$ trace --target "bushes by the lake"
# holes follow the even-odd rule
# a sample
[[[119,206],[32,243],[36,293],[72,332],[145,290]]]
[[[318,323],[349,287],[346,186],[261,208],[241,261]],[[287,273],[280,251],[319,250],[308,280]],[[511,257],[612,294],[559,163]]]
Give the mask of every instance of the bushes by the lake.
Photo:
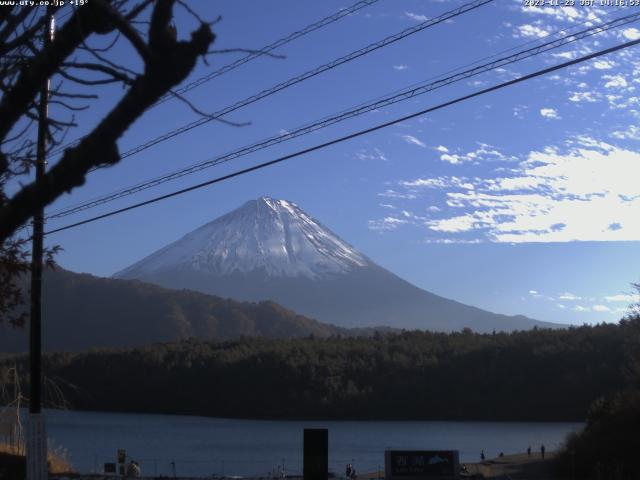
[[[566,446],[558,457],[556,462],[558,473],[569,478],[602,479],[622,480],[638,478],[638,454],[640,445],[640,358],[640,317],[621,322],[621,330],[626,334],[620,349],[626,350],[627,354],[623,367],[628,385],[622,391],[597,399],[591,406],[584,429],[580,432],[571,435],[567,440]]]
[[[73,408],[97,410],[191,414],[217,416],[267,418],[344,418],[506,420],[585,420],[591,402],[600,397],[612,395],[627,385],[629,351],[638,348],[639,340],[628,332],[639,323],[638,319],[619,325],[584,326],[560,330],[534,330],[514,333],[476,334],[468,330],[456,333],[406,332],[362,338],[343,337],[270,340],[255,338],[223,343],[185,341],[120,351],[98,350],[80,354],[52,354],[45,358],[45,374],[58,385]]]

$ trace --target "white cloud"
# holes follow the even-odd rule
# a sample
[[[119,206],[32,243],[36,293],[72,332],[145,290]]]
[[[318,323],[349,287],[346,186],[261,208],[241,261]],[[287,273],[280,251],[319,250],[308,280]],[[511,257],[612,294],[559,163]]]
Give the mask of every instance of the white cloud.
[[[628,129],[622,130],[617,130],[612,132],[611,135],[615,138],[626,140],[630,139],[633,140],[640,140],[640,127],[633,125],[629,125]]]
[[[592,103],[597,101],[600,96],[598,92],[585,91],[583,92],[571,92],[571,96],[569,98],[570,101],[578,103],[583,102],[587,102]]]
[[[381,220],[369,220],[368,226],[370,230],[395,230],[398,226],[409,223],[408,220],[395,217],[391,216],[387,216]]]
[[[623,75],[604,75],[602,79],[607,80],[604,86],[606,88],[625,88],[629,85],[626,79]]]
[[[600,312],[609,312],[610,310],[608,306],[599,304],[597,305],[595,305],[592,307],[593,311]]]
[[[444,154],[439,158],[444,161],[448,162],[452,164],[457,164],[461,162],[461,157],[458,155]]]
[[[407,193],[399,192],[389,189],[384,192],[378,193],[378,196],[389,198],[405,199],[409,199],[409,200],[417,198],[416,194],[411,193]]]
[[[423,142],[417,138],[411,135],[402,135],[402,137],[405,141],[406,142],[413,145],[416,145],[422,148],[427,148],[427,145]]]
[[[640,39],[640,31],[636,28],[629,28],[624,30],[623,30],[622,34],[626,39],[631,40],[635,40]]]
[[[474,229],[477,222],[473,215],[464,215],[446,219],[436,220],[432,220],[428,222],[429,228],[434,231],[447,233],[462,232],[468,231]]]
[[[573,307],[573,310],[579,312],[587,312],[592,310],[588,307],[586,307],[579,305],[577,305]]]
[[[575,295],[569,292],[566,292],[559,296],[559,298],[562,300],[566,300],[573,301],[581,300],[581,297]]]
[[[418,198],[423,195],[419,189],[441,190],[440,201],[445,208],[424,224],[433,232],[460,233],[460,241],[478,240],[504,242],[640,241],[640,192],[637,185],[640,177],[640,153],[611,145],[589,137],[578,137],[562,149],[551,147],[530,153],[512,169],[494,169],[498,175],[492,178],[470,178],[451,176],[425,177],[398,183],[400,193]],[[565,297],[573,295],[565,291]],[[430,206],[435,204],[430,197]]]
[[[549,31],[546,30],[535,25],[530,24],[526,24],[518,27],[516,36],[527,38],[543,38],[549,35]]]
[[[555,53],[551,55],[556,58],[560,58],[568,60],[571,60],[578,57],[578,52],[576,51],[565,51],[567,52]]]
[[[476,187],[464,177],[449,176],[451,177],[443,177],[421,178],[408,181],[402,181],[398,184],[404,187],[415,188],[459,188],[468,190],[472,190]]]
[[[388,161],[388,159],[382,150],[378,148],[374,148],[370,151],[364,150],[360,150],[355,153],[356,157],[360,160],[368,161],[371,160]]]
[[[408,70],[406,69],[410,68],[406,65],[402,65],[402,64],[400,65],[393,65],[393,68],[398,71]]]
[[[540,115],[546,118],[553,119],[559,119],[561,118],[556,110],[552,108],[543,108],[541,109],[540,110]]]
[[[444,154],[440,156],[440,160],[453,164],[459,164],[465,162],[473,162],[497,160],[506,160],[509,158],[489,144],[483,143],[478,143],[478,148],[464,153],[453,153],[447,147],[440,145],[435,149]]]
[[[607,60],[600,60],[593,63],[593,67],[596,69],[601,70],[609,70],[615,67],[615,63]]]
[[[618,294],[616,295],[605,296],[605,300],[608,302],[622,302],[630,304],[633,303],[638,303],[640,300],[640,295],[636,294],[635,295],[631,294]]]
[[[425,15],[408,12],[405,11],[405,15],[409,18],[418,22],[424,22],[428,20],[430,18]]]

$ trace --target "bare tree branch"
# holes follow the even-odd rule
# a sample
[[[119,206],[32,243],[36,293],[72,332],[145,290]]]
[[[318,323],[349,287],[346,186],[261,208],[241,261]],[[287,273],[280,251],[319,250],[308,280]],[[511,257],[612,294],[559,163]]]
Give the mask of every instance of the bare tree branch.
[[[101,72],[113,77],[114,80],[129,84],[133,83],[133,79],[127,75],[109,66],[104,65],[95,63],[77,62],[66,62],[62,64],[62,68],[71,68],[88,70]]]
[[[116,164],[120,159],[116,141],[133,123],[147,109],[174,86],[181,82],[193,69],[198,58],[206,54],[215,37],[208,25],[203,24],[192,34],[189,41],[177,41],[168,28],[174,0],[158,0],[153,10],[149,34],[149,55],[145,62],[144,74],[135,79],[125,95],[111,111],[77,146],[67,149],[57,164],[46,173],[43,182],[37,185],[33,183],[26,186],[0,208],[0,240],[8,238],[33,215],[35,209],[46,205],[61,195],[84,183],[86,174],[93,167]],[[74,34],[72,38],[77,46],[85,39]],[[63,58],[58,57],[57,66],[63,64]],[[0,134],[3,125],[0,119]],[[102,2],[96,1],[94,5]]]

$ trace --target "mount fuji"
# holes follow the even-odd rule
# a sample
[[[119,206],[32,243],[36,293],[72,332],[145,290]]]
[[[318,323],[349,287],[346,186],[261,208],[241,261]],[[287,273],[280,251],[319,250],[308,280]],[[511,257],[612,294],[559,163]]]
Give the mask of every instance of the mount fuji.
[[[467,327],[479,332],[508,331],[535,327],[552,328],[559,325],[534,320],[521,316],[500,315],[444,298],[416,287],[376,264],[290,201],[262,197],[247,202],[239,208],[208,223],[114,275],[115,278],[136,279],[175,289],[189,289],[231,298],[250,301],[271,300],[306,316],[344,327],[364,327],[381,326],[439,331],[454,331]]]

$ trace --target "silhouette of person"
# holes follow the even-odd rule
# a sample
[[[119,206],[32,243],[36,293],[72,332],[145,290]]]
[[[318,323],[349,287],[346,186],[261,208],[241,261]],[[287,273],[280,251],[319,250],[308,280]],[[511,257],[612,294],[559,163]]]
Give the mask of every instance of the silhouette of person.
[[[485,454],[483,449],[481,452],[480,459],[481,457],[481,461],[484,461],[485,459]]]
[[[544,444],[542,444],[540,449],[541,451],[541,456],[543,460],[545,456],[545,448]]]
[[[528,446],[527,450],[527,454],[530,458],[531,454],[531,446]]]
[[[351,464],[347,464],[346,467],[345,472],[345,476],[348,480],[351,476],[352,468]]]

